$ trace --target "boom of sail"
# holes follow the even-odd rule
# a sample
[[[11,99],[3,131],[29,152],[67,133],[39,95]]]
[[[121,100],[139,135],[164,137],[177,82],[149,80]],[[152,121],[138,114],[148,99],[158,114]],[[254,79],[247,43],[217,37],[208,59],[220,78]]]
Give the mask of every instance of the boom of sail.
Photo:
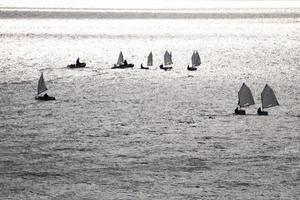
[[[153,66],[153,56],[151,51],[149,55],[148,54],[147,66]]]
[[[249,87],[244,83],[243,84],[240,89],[238,93],[238,105],[241,107],[245,107],[255,104],[252,93]]]
[[[43,73],[42,73],[38,82],[37,95],[38,95],[47,90],[47,88],[45,84],[44,78],[43,77]]]
[[[266,84],[261,94],[262,106],[262,108],[267,108],[272,107],[280,105],[279,104],[272,88]]]
[[[124,63],[124,59],[122,51],[120,51],[117,63],[117,65],[120,65]]]

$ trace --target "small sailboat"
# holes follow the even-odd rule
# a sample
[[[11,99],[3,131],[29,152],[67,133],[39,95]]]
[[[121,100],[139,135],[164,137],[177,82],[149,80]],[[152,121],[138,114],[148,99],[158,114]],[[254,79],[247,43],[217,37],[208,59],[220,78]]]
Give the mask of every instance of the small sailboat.
[[[172,54],[170,51],[170,54],[167,50],[164,55],[164,65],[162,64],[158,67],[160,67],[160,69],[166,70],[170,70],[174,67],[170,66],[173,64],[172,58]]]
[[[264,108],[268,108],[276,106],[280,105],[279,104],[276,97],[274,92],[272,88],[267,84],[266,84],[261,94],[262,108],[258,108],[257,113],[259,115],[268,115],[268,113],[267,111],[263,111]]]
[[[246,113],[246,111],[241,109],[243,107],[247,107],[251,105],[255,104],[252,93],[249,87],[244,83],[243,83],[238,93],[238,105],[240,108],[239,110],[238,107],[235,109],[235,114],[240,115],[245,115]]]
[[[127,68],[131,68],[135,66],[132,64],[128,64],[126,58],[125,61],[123,55],[122,51],[120,51],[118,59],[117,64],[113,64],[115,65],[111,68],[114,69],[118,68],[122,69]]]
[[[201,62],[201,59],[199,55],[198,51],[194,51],[191,58],[192,62],[192,66],[190,67],[188,64],[187,69],[187,70],[191,71],[195,71],[197,70],[197,66],[200,66]]]
[[[44,78],[43,77],[43,73],[42,73],[38,82],[37,95],[35,98],[35,99],[40,100],[48,101],[49,100],[55,100],[55,97],[48,96],[46,92],[45,94],[41,96],[40,94],[41,94],[46,91],[48,90],[45,84]]]
[[[86,63],[83,62],[82,64],[79,60],[79,58],[77,58],[76,63],[77,64],[71,64],[66,66],[69,68],[82,68],[86,67]]]
[[[141,63],[141,69],[149,69],[150,66],[153,66],[153,56],[151,51],[149,55],[148,54],[147,63],[147,67],[144,67]]]

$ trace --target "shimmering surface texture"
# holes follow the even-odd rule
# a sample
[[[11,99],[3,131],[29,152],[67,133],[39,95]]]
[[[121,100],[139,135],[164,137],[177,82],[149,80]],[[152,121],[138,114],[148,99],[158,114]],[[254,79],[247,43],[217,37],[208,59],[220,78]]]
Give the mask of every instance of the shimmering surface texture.
[[[299,152],[300,146],[299,102],[300,90],[299,58],[300,52],[300,24],[297,18],[266,19],[257,18],[251,19],[113,19],[0,19],[0,133],[0,199],[295,199],[299,198],[300,164]],[[251,89],[257,104],[247,109],[248,116],[236,116],[232,114],[237,102],[237,91],[244,81]],[[275,90],[280,106],[269,109],[269,116],[255,116],[256,110],[260,105],[260,94],[266,82]],[[54,95],[58,101],[48,102],[34,101],[39,75],[43,72],[50,95]],[[167,72],[156,69],[163,59],[163,54],[166,49],[173,51],[174,70]],[[116,62],[121,49],[125,58],[137,66],[131,70],[113,70],[109,68]],[[203,63],[197,72],[187,72],[186,67],[195,48],[199,51]],[[151,50],[153,54],[155,67],[148,71],[138,69],[141,62],[146,63],[146,57]],[[70,70],[65,67],[78,57],[87,64],[87,68]]]

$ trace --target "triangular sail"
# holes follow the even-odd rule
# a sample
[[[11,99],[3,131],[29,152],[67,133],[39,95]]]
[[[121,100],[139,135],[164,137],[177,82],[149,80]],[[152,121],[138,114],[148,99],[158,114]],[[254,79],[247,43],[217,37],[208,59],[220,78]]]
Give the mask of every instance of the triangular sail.
[[[262,108],[266,108],[273,107],[279,105],[279,104],[272,88],[266,84],[266,85],[263,90],[261,94],[262,106]]]
[[[244,107],[249,106],[255,104],[252,93],[249,87],[244,83],[243,84],[238,93],[238,97],[239,101],[238,104],[240,107]]]
[[[38,93],[38,95],[47,90],[47,88],[44,81],[43,74],[44,73],[42,73],[38,82],[37,95]]]
[[[119,54],[118,61],[117,60],[117,65],[120,65],[124,63],[124,58],[123,57],[122,50]]]
[[[173,64],[172,59],[172,55],[171,51],[170,54],[167,50],[164,55],[164,61],[165,65],[169,65]]]
[[[153,56],[151,51],[149,55],[148,54],[147,66],[153,66]]]
[[[173,64],[172,57],[172,52],[170,52],[169,55],[169,61],[170,65]]]
[[[201,61],[198,51],[196,51],[195,56],[195,66],[200,66],[201,62]]]
[[[164,55],[164,63],[165,65],[169,65],[170,64],[169,59],[170,56],[168,51],[166,51]]]
[[[195,56],[195,52],[194,50],[191,58],[192,62],[192,66],[195,66],[196,56],[195,58],[196,54]]]

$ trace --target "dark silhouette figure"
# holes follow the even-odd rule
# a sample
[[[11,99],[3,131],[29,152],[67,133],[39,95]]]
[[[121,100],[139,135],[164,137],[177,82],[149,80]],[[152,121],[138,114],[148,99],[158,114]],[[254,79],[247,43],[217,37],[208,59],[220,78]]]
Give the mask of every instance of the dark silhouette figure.
[[[124,61],[124,65],[128,65],[126,58]]]
[[[79,66],[80,65],[79,56],[76,61],[76,65]]]
[[[257,111],[257,114],[260,115],[268,115],[268,112],[266,111],[262,111],[260,106]]]
[[[237,115],[239,110],[238,107],[236,107],[235,111],[235,115],[236,113]]]
[[[239,110],[238,107],[236,107],[235,112],[235,114],[240,115],[245,115],[246,113],[246,111],[244,110]]]
[[[48,94],[46,92],[44,95],[44,98],[49,98]]]

